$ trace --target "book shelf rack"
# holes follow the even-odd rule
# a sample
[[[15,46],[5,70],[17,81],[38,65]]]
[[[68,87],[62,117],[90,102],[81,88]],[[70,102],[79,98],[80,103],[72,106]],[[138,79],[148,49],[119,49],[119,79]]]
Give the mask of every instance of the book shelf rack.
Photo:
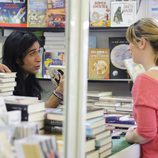
[[[4,32],[4,30],[8,30],[6,29],[10,30],[9,29],[13,30],[17,30],[30,31],[38,31],[53,32],[65,32],[65,28],[55,28],[45,27],[47,28],[41,27],[0,27],[0,28],[2,31],[2,36]]]
[[[90,27],[89,30],[91,32],[103,32],[101,31],[106,32],[112,31],[113,32],[124,31],[128,28],[126,27]]]

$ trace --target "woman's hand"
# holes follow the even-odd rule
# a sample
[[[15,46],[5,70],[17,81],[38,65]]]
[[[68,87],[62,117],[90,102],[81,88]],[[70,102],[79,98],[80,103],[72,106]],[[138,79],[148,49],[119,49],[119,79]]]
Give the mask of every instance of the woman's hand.
[[[11,71],[6,65],[2,64],[0,64],[0,72],[6,73],[10,73]]]

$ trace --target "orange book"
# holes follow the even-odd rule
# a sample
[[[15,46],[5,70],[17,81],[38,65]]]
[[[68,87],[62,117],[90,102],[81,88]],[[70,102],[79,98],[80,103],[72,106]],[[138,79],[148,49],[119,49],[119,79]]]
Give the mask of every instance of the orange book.
[[[89,51],[89,66],[88,64],[89,68],[87,69],[89,69],[88,74],[89,80],[100,80],[109,79],[109,49],[107,48],[90,48]]]

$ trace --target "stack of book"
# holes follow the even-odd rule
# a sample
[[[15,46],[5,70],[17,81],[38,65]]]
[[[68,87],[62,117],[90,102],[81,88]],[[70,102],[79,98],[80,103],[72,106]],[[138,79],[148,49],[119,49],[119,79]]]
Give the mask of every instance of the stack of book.
[[[102,108],[103,112],[102,115],[95,115],[92,117],[86,120],[86,136],[89,142],[91,137],[92,138],[93,138],[95,142],[95,149],[93,148],[87,152],[86,153],[86,158],[93,157],[94,154],[97,158],[98,157],[102,158],[107,156],[111,154],[112,142],[111,136],[111,132],[107,127],[105,121],[104,115],[104,111]],[[92,110],[95,109],[94,107],[92,108],[91,106]],[[96,156],[97,154],[98,152],[98,156]]]
[[[112,96],[112,91],[88,91],[87,94],[87,102],[88,106],[92,105],[92,106],[96,103],[94,102],[98,102],[101,96],[102,97],[108,97]]]
[[[38,98],[37,97],[33,97],[17,96],[9,96],[3,100],[5,100],[6,107],[8,112],[9,111],[16,110],[20,110],[21,112],[21,121],[34,122],[36,122],[38,125],[39,129],[42,129],[44,125],[45,106],[45,103],[42,101],[38,100]]]
[[[11,73],[0,73],[0,96],[8,96],[13,95],[14,88],[16,85],[16,80],[15,82],[16,74],[17,73],[13,72]]]
[[[127,132],[128,128],[133,126],[137,126],[136,125],[134,118],[129,115],[115,114],[105,114],[105,120],[107,125],[113,126],[120,131],[125,132]]]
[[[58,154],[57,145],[55,137],[51,136],[35,135],[28,137],[18,140],[15,141],[15,147],[17,155],[17,158],[23,158],[21,157],[30,158],[49,158],[47,157],[54,158],[58,158]]]
[[[95,106],[100,107],[105,109],[107,113],[113,113],[128,114],[132,114],[133,106],[133,102],[131,97],[114,96],[109,96],[111,97],[101,97],[100,96],[99,101],[95,102],[94,105]]]
[[[65,65],[65,57],[64,59],[65,53],[65,33],[61,32],[57,33],[49,32],[44,32],[45,42],[44,48],[45,50],[44,55],[43,59],[44,57],[43,68],[43,77],[48,78],[50,77],[48,71],[48,67],[51,65]]]

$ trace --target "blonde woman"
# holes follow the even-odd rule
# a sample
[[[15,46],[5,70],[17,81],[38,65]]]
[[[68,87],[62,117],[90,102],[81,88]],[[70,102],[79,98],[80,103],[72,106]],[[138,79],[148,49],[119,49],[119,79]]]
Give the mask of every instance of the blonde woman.
[[[130,26],[127,30],[126,35],[127,39],[129,42],[129,48],[131,51],[134,62],[143,65],[146,71],[146,72],[137,76],[132,89],[132,95],[134,103],[134,107],[133,112],[134,116],[137,126],[135,129],[130,128],[127,133],[126,136],[127,141],[134,143],[139,143],[141,146],[141,158],[158,158],[158,23],[156,20],[149,18],[143,18]]]

